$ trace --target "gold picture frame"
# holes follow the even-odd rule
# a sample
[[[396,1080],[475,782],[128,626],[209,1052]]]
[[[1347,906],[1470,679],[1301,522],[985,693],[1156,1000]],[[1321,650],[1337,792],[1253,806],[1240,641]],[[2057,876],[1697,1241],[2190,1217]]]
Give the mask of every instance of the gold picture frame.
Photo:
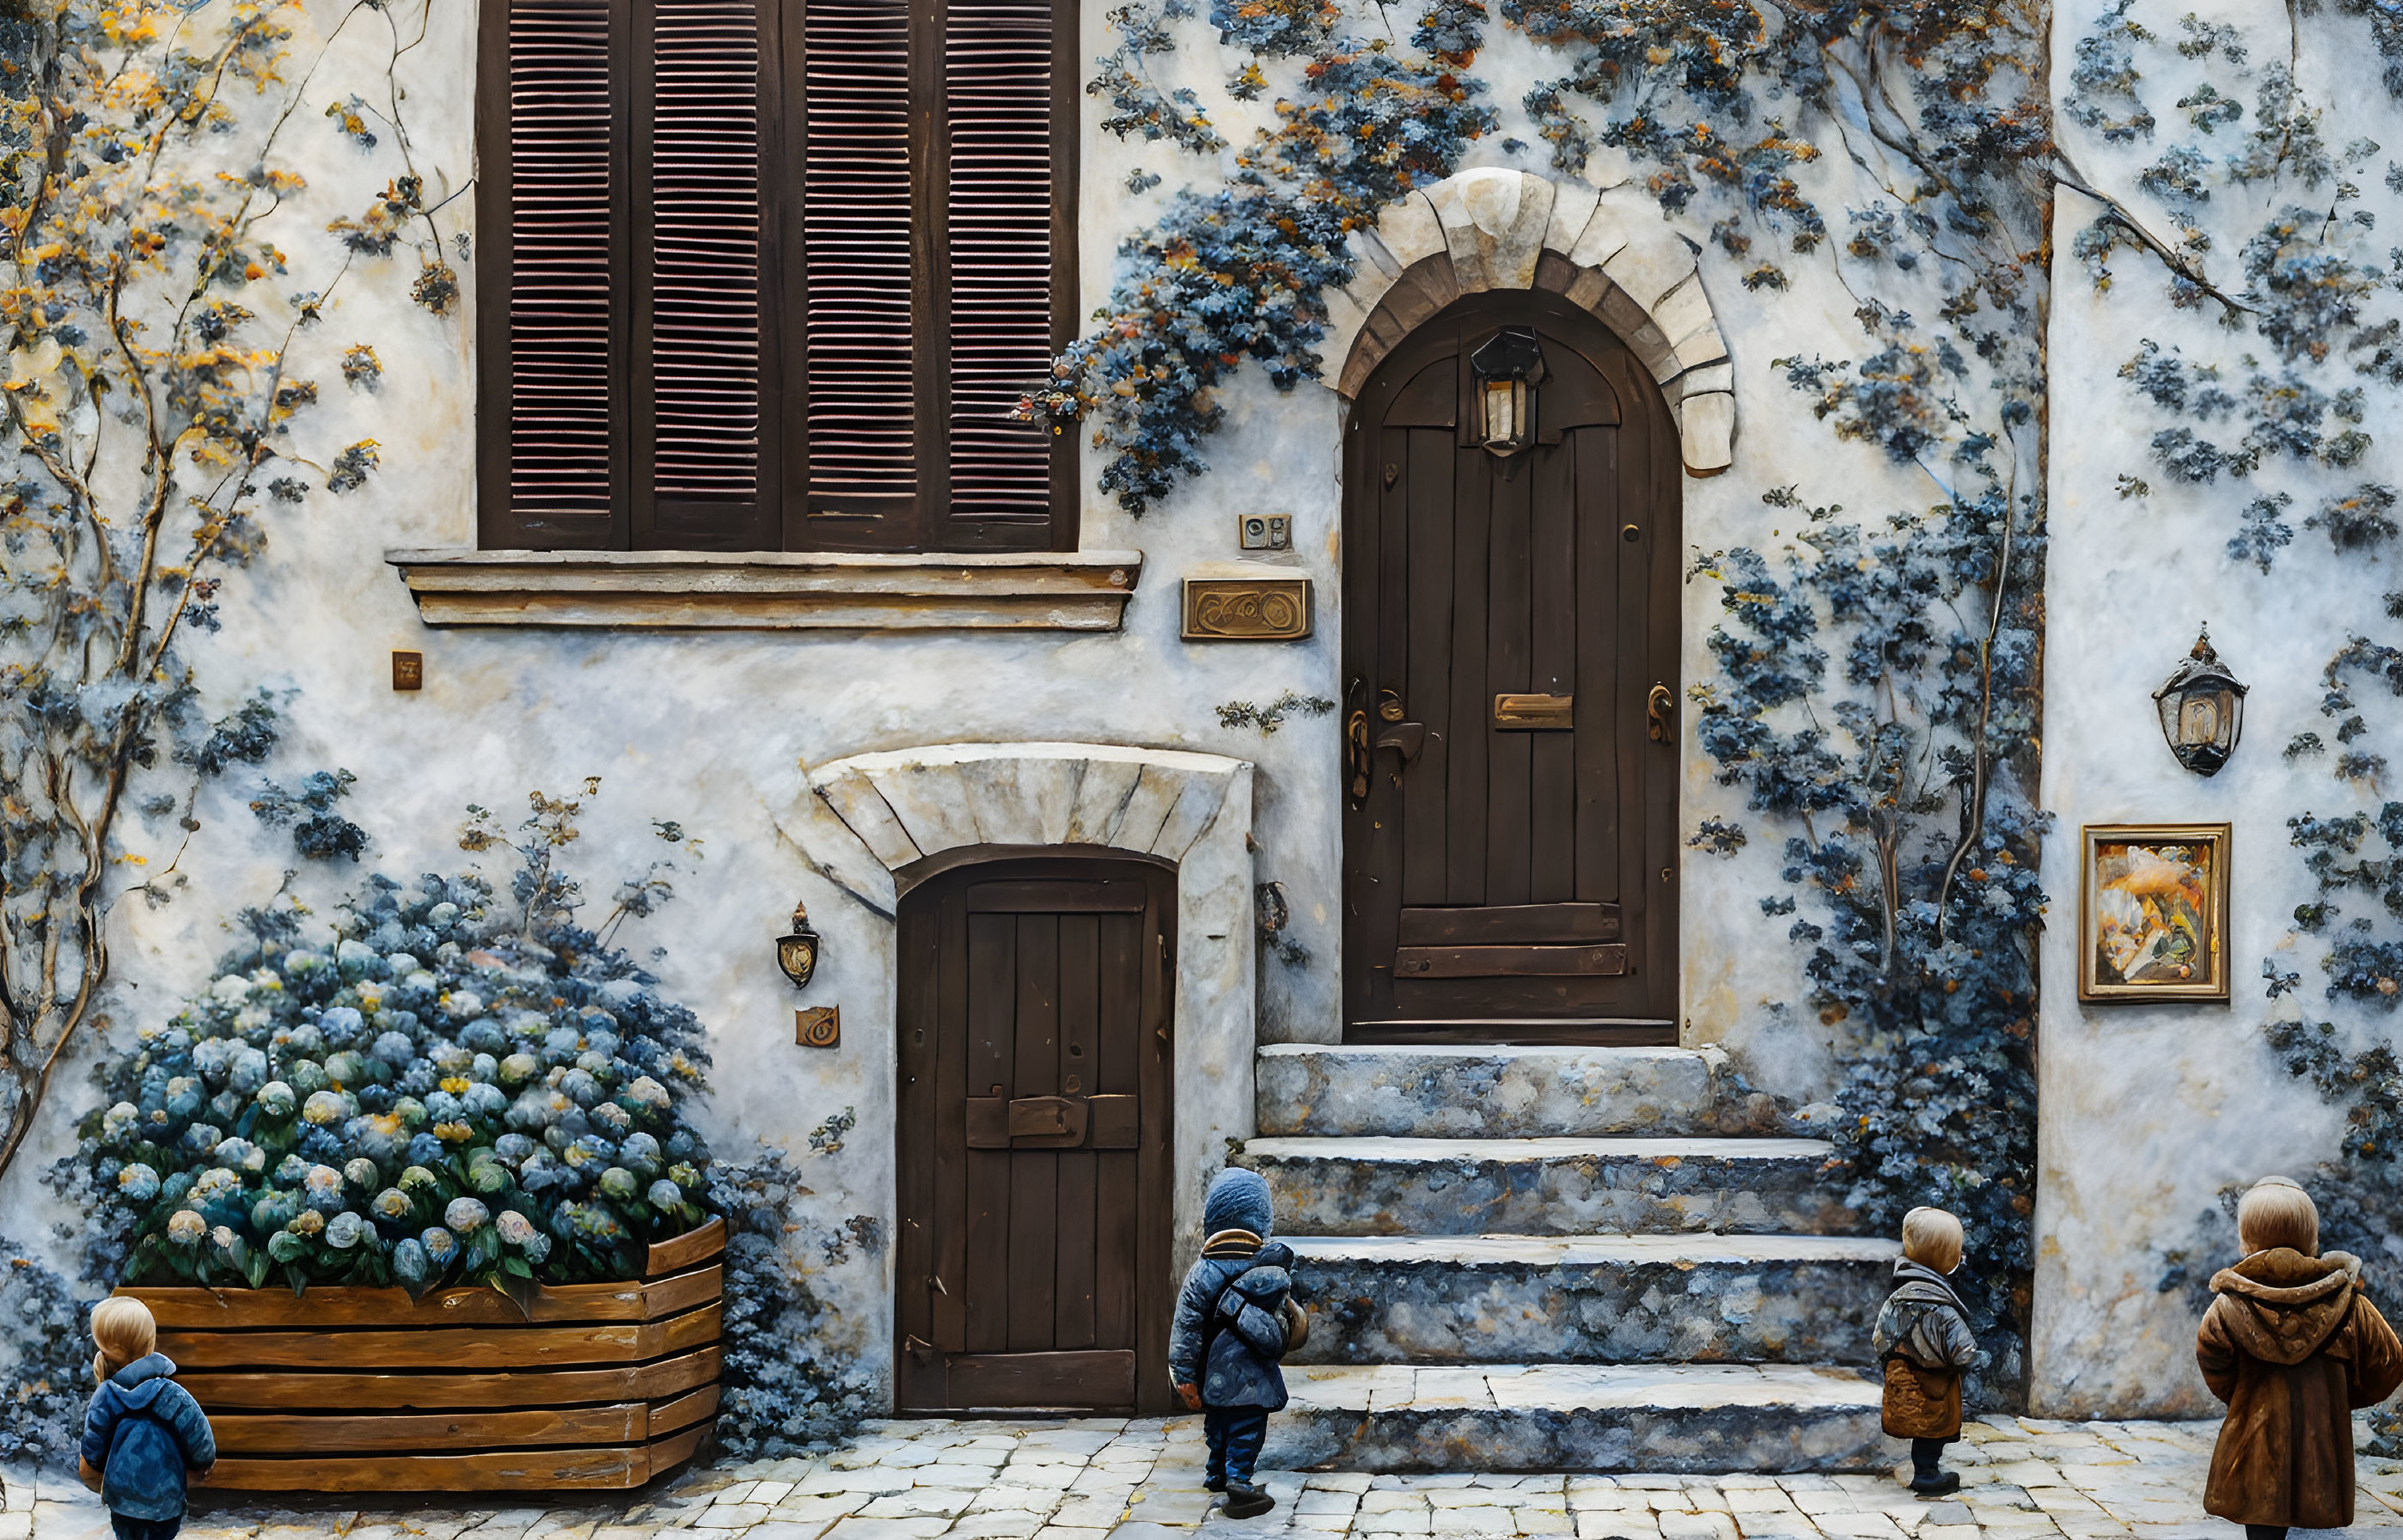
[[[2227,1003],[2231,998],[2227,936],[2230,825],[2224,824],[2091,825],[2082,827],[2078,991],[2081,1002],[2113,1004],[2163,1001]]]

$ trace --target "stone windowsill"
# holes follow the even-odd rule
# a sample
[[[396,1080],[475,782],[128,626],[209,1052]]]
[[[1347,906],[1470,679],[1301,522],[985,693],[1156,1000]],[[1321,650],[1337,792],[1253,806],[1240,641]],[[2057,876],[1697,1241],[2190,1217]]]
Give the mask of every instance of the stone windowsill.
[[[994,630],[1117,631],[1139,576],[1142,558],[1137,550],[1059,553],[867,554],[482,550],[444,548],[386,551],[429,625],[701,630],[826,629],[860,631]]]

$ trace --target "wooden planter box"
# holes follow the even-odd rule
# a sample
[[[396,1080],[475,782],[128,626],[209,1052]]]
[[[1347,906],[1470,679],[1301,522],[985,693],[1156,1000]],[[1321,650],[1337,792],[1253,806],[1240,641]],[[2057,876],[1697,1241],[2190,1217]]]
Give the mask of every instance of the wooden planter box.
[[[530,1316],[491,1287],[430,1292],[414,1302],[399,1288],[228,1289],[132,1286],[116,1292],[144,1300],[160,1322],[159,1345],[211,1419],[220,1454],[211,1489],[340,1491],[455,1491],[505,1489],[623,1489],[640,1486],[693,1455],[711,1431],[719,1399],[723,1221],[651,1247],[642,1281],[541,1288]]]

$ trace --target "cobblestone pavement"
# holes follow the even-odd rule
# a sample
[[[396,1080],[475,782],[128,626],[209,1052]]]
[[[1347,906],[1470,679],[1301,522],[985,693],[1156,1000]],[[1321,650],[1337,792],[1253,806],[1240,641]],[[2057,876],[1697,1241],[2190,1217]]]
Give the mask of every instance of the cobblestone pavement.
[[[1202,1491],[1199,1419],[1054,1422],[898,1421],[872,1424],[852,1447],[827,1456],[707,1467],[626,1500],[554,1507],[420,1507],[394,1499],[361,1507],[321,1502],[306,1509],[202,1494],[183,1533],[191,1540],[1229,1540],[1243,1536],[1555,1536],[1569,1540],[2240,1540],[2237,1527],[2207,1518],[2199,1505],[2215,1422],[2082,1423],[1996,1417],[1970,1424],[1951,1454],[1965,1483],[1957,1499],[1923,1503],[1887,1476],[1416,1476],[1262,1472],[1276,1511],[1248,1522],[1212,1517],[1213,1495]],[[0,1540],[103,1540],[107,1516],[72,1478],[6,1471]],[[2403,1540],[2403,1462],[2362,1459],[2355,1536]]]

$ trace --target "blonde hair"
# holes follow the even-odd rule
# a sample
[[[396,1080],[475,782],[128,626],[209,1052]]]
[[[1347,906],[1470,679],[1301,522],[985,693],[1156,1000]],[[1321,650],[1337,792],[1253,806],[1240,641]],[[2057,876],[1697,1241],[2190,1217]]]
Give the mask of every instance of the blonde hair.
[[[139,1299],[114,1296],[98,1303],[91,1315],[90,1329],[99,1350],[94,1361],[95,1380],[104,1383],[118,1370],[156,1351],[157,1326],[152,1313]]]
[[[2311,1197],[2294,1181],[2279,1174],[2261,1178],[2240,1200],[2237,1214],[2240,1245],[2246,1254],[2286,1247],[2310,1257],[2318,1254],[2318,1214]]]
[[[1942,1273],[1949,1273],[1960,1265],[1965,1241],[1962,1221],[1947,1211],[1925,1206],[1910,1209],[1904,1217],[1900,1233],[1905,1258]]]

